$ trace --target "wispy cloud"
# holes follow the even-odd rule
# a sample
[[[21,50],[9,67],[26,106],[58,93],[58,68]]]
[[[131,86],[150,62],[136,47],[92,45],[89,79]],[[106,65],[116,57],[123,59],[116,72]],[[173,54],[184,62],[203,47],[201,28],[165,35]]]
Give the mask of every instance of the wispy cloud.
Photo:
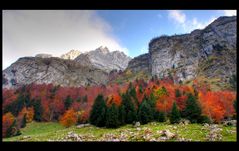
[[[186,16],[182,11],[178,10],[170,10],[168,15],[170,19],[171,19],[180,24],[184,24],[186,20]]]
[[[227,16],[236,16],[237,15],[237,11],[235,10],[224,10],[224,15]]]
[[[174,22],[177,28],[182,28],[184,32],[190,32],[196,29],[202,29],[204,28],[216,19],[216,17],[213,17],[208,20],[203,22],[198,20],[195,16],[193,19],[188,19],[186,15],[183,11],[177,10],[171,10],[169,11],[168,12],[168,18]]]
[[[112,50],[118,50],[123,51],[128,54],[128,49],[121,45],[120,41],[117,37],[113,35],[113,28],[105,20],[98,16],[96,11],[80,10],[76,10],[74,11],[70,10],[66,11],[60,10],[4,10],[3,13],[3,68],[5,68],[15,61],[20,57],[27,56],[33,56],[38,53],[48,53],[54,56],[59,56],[64,53],[72,49],[76,49],[82,51],[82,52],[92,50],[102,45],[107,47]]]

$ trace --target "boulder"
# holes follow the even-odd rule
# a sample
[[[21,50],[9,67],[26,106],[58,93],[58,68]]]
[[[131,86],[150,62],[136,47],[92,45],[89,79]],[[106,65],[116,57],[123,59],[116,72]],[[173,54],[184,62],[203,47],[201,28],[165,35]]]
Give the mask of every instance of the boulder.
[[[179,123],[179,124],[186,125],[190,124],[190,121],[186,119],[181,119]]]
[[[140,122],[135,122],[134,127],[136,128],[140,126]]]
[[[90,124],[80,124],[75,127],[80,128],[91,126],[90,125]]]
[[[224,121],[223,124],[225,126],[236,126],[237,124],[236,125],[237,121],[235,120],[227,120],[229,121]]]
[[[176,134],[173,133],[168,130],[162,130],[161,133],[162,136],[166,136],[167,139],[171,139],[176,138]]]

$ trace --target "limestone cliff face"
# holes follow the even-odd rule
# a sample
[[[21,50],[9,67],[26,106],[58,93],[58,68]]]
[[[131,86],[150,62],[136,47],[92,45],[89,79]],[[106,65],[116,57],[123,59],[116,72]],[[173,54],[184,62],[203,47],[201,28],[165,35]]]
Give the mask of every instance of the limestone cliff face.
[[[9,67],[3,71],[3,88],[12,88],[27,84],[36,83],[40,84],[45,83],[52,83],[56,85],[69,86],[82,86],[100,84],[105,84],[108,78],[108,74],[101,70],[92,67],[86,66],[81,65],[81,64],[74,61],[51,57],[52,58],[29,57],[25,57],[18,60]]]
[[[221,78],[226,81],[231,75],[236,73],[236,22],[237,18],[235,17],[220,17],[212,23],[202,30],[195,30],[189,34],[170,36],[161,36],[161,37],[152,39],[149,44],[149,53],[135,58],[129,62],[129,68],[133,71],[138,71],[142,70],[150,72],[152,76],[156,75],[160,77],[168,76],[170,74],[176,77],[176,81],[182,81],[194,78],[194,77],[202,75],[208,77],[217,77]]]
[[[76,61],[82,64],[87,65],[91,65],[91,66],[102,70],[107,72],[108,73],[113,70],[119,70],[123,71],[128,65],[128,64],[131,59],[131,58],[124,54],[123,52],[117,51],[110,52],[108,48],[106,47],[100,47],[95,50],[84,53],[78,56],[75,60]]]
[[[212,23],[202,30],[195,30],[189,34],[174,36],[165,36],[154,39],[149,43],[149,52],[151,60],[151,75],[166,76],[170,71],[174,70],[179,80],[185,80],[190,79],[194,77],[199,74],[205,74],[210,77],[216,76],[225,77],[229,76],[236,72],[236,63],[235,65],[236,57],[236,17],[220,17]],[[218,63],[218,67],[221,73],[214,73],[215,69],[213,67]],[[206,66],[206,64],[208,65],[207,69],[202,69],[202,66]],[[216,59],[218,62],[211,62]]]
[[[150,72],[149,68],[150,64],[150,57],[148,53],[144,54],[143,54],[132,59],[128,64],[129,64],[127,68],[128,69],[132,70],[131,71],[136,73],[137,72],[144,71],[142,72],[148,73]]]

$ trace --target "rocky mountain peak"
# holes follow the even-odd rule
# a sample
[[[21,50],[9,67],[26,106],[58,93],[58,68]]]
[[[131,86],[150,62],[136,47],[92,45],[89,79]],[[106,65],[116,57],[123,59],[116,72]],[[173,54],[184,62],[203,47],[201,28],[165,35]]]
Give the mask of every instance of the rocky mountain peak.
[[[115,70],[121,70],[123,71],[128,66],[128,62],[132,59],[126,55],[122,52],[118,51],[111,51],[106,47],[105,47],[102,46],[98,48],[92,51],[87,52],[80,55],[74,60],[82,64],[86,65],[90,65],[102,70],[103,70],[109,73],[110,71]]]
[[[68,59],[73,60],[81,54],[82,53],[78,50],[73,50],[75,49],[71,50],[65,54],[63,54],[60,58],[64,59]]]
[[[98,51],[104,54],[106,54],[110,52],[108,48],[103,46],[101,46],[94,51]]]

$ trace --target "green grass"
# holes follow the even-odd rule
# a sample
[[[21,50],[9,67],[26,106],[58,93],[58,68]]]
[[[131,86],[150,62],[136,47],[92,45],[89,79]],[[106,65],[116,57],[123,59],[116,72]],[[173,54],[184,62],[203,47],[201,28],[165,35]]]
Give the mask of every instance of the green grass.
[[[139,131],[131,125],[127,125],[116,129],[98,128],[94,126],[85,127],[81,128],[77,128],[74,126],[67,128],[62,127],[59,123],[41,123],[33,122],[28,124],[25,128],[21,129],[22,134],[21,135],[9,138],[4,138],[3,141],[45,141],[58,140],[65,137],[68,132],[73,132],[80,135],[89,137],[88,141],[97,141],[101,139],[105,134],[111,134],[120,135],[120,133],[127,131],[142,137],[135,138],[137,137],[129,137],[129,141],[144,141],[143,136],[145,136],[144,130],[149,128],[153,137],[159,137],[158,131],[166,129],[174,133],[177,133],[180,138],[190,139],[192,141],[206,141],[206,137],[209,132],[208,130],[202,129],[203,126],[199,124],[179,125],[180,124],[172,125],[164,123],[150,123],[145,125],[141,125],[140,128],[141,130]],[[232,126],[227,127],[219,125],[222,129],[222,141],[236,141],[236,127],[230,127]],[[28,138],[22,139],[27,136],[31,136]],[[173,139],[169,141],[174,141]]]

